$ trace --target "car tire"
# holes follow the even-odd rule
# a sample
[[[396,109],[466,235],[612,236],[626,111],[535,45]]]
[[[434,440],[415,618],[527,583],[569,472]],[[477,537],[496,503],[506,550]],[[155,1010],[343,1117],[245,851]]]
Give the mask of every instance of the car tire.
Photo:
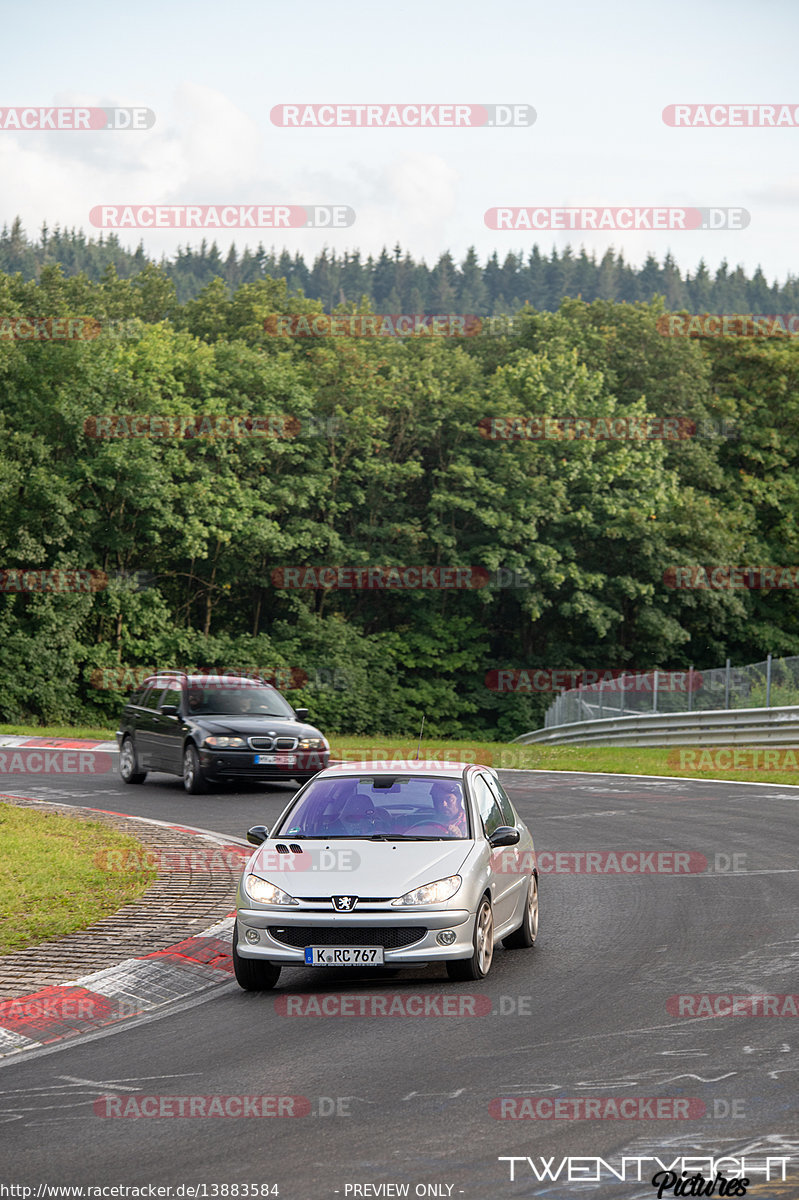
[[[131,737],[125,735],[120,749],[119,766],[119,773],[123,783],[136,785],[145,782],[147,772],[140,770],[135,746]]]
[[[258,991],[271,990],[276,984],[282,971],[279,965],[255,959],[242,958],[238,955],[237,948],[238,936],[237,923],[234,923],[232,949],[232,956],[236,981],[241,988],[246,991]]]
[[[447,971],[450,979],[457,982],[474,981],[485,978],[489,972],[493,956],[493,934],[494,926],[492,909],[488,897],[484,895],[478,908],[473,937],[473,955],[467,959],[450,960],[446,963]]]
[[[538,881],[534,874],[530,879],[522,924],[518,929],[502,939],[503,946],[507,949],[530,948],[534,946],[538,932],[539,912]]]
[[[192,742],[188,742],[184,747],[183,762],[183,780],[185,792],[192,794],[204,794],[207,790],[207,782],[201,768],[198,751]]]

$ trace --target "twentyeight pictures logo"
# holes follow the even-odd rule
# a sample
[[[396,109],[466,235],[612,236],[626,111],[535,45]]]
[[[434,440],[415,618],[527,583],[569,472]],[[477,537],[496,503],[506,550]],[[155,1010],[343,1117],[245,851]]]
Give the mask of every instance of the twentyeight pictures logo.
[[[280,104],[273,107],[270,113],[270,121],[276,126],[294,128],[444,128],[529,127],[536,121],[536,110],[529,104],[427,104],[416,102],[394,104],[372,103],[316,103]]]
[[[125,108],[85,107],[10,107],[0,109],[0,130],[34,131],[147,130],[155,125],[155,114],[151,109],[142,107]]]

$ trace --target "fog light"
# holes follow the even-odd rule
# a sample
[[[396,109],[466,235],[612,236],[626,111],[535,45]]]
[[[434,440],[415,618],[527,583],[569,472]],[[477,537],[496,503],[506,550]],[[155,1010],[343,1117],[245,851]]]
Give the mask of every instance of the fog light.
[[[437,942],[442,945],[448,946],[453,944],[456,940],[456,933],[451,930],[446,930],[437,934]]]
[[[254,929],[247,929],[245,932],[245,940],[250,943],[255,943],[259,942],[260,938],[258,930]]]

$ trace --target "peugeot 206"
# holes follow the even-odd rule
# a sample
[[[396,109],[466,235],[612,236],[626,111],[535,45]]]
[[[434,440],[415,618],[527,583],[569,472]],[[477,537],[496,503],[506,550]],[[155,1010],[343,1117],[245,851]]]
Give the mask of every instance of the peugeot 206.
[[[324,769],[295,795],[270,833],[264,826],[251,827],[246,836],[257,848],[246,865],[239,886],[232,952],[236,979],[244,990],[273,989],[284,965],[313,968],[416,967],[442,961],[452,980],[476,980],[487,976],[498,940],[507,948],[533,947],[538,933],[538,878],[533,839],[492,769],[464,762],[345,763]]]

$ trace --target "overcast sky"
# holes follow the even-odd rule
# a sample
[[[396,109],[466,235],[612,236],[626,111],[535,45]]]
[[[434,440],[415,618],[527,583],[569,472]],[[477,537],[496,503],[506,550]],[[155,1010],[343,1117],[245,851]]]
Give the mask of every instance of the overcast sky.
[[[142,106],[156,112],[149,131],[0,131],[1,224],[21,215],[26,232],[36,235],[43,221],[92,230],[88,213],[98,204],[341,204],[353,208],[356,222],[347,230],[211,231],[221,246],[273,245],[313,257],[323,246],[374,253],[397,244],[432,263],[447,248],[459,259],[472,244],[483,262],[489,253],[584,245],[600,254],[611,244],[633,263],[671,251],[681,268],[693,270],[702,256],[713,271],[723,259],[780,280],[798,272],[799,128],[672,128],[663,123],[662,109],[672,103],[787,104],[799,114],[799,5],[793,0],[675,0],[659,5],[628,1],[540,3],[535,0],[414,0],[335,3],[231,0],[225,5],[195,0],[140,0],[135,5],[39,3],[0,4],[5,51],[0,106]],[[747,228],[721,231],[498,232],[485,226],[486,210],[499,206],[726,206],[746,208],[752,218]],[[533,126],[516,128],[280,128],[270,121],[270,110],[279,103],[530,104],[538,115]],[[202,237],[196,230],[125,230],[122,243],[158,256]]]

